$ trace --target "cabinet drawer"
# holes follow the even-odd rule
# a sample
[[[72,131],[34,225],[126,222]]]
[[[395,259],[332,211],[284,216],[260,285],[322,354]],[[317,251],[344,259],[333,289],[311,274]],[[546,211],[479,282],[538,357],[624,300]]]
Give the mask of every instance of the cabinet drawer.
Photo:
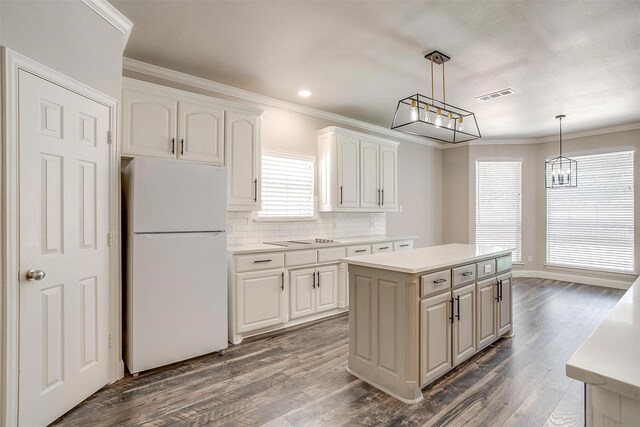
[[[284,253],[265,253],[261,254],[240,256],[236,256],[236,272],[243,272],[261,270],[280,268],[284,266]]]
[[[313,264],[317,263],[317,250],[306,250],[304,251],[297,251],[287,252],[284,254],[285,258],[285,266],[289,267],[294,266],[306,265]]]
[[[393,245],[391,242],[372,244],[371,251],[372,253],[389,252],[393,251]]]
[[[421,276],[421,297],[425,297],[442,291],[451,289],[451,270],[444,270],[438,272],[429,274],[427,275]]]
[[[495,259],[488,260],[482,261],[476,264],[477,279],[480,279],[494,275],[495,275],[496,271],[496,266]]]
[[[394,251],[398,251],[405,250],[413,249],[413,240],[409,240],[405,241],[395,242],[393,244]]]
[[[466,284],[474,282],[475,278],[475,264],[471,264],[469,265],[462,266],[453,269],[453,286],[455,287]]]
[[[351,246],[346,248],[347,252],[347,257],[351,257],[355,256],[371,254],[371,246],[369,245],[362,245],[358,246]]]
[[[325,248],[317,250],[317,255],[318,263],[338,261],[342,258],[344,258],[347,250],[343,247],[334,247],[332,248]]]
[[[506,255],[508,256],[501,257],[497,259],[497,267],[496,272],[498,273],[509,270],[512,268],[512,259],[511,255]]]

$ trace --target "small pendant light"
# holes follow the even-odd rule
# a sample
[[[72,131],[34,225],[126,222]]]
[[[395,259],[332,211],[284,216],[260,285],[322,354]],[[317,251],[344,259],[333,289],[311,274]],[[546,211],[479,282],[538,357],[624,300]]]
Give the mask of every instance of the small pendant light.
[[[566,117],[565,115],[559,115],[554,118],[559,119],[559,126],[560,130],[559,135],[559,147],[560,149],[559,156],[548,160],[545,163],[545,188],[577,187],[577,161],[566,157],[562,156],[562,119]]]

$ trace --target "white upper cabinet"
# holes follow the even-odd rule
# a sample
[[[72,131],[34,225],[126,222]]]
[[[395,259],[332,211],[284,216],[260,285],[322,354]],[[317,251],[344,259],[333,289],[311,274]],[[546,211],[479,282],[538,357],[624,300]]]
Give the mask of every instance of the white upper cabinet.
[[[224,109],[211,105],[189,102],[178,102],[178,143],[176,147],[178,158],[188,160],[223,165],[224,161]]]
[[[227,112],[225,126],[227,154],[228,178],[228,210],[233,211],[251,211],[260,209],[260,172],[261,168],[259,118],[254,115],[232,112]]]
[[[396,211],[398,207],[397,196],[397,143],[380,139],[361,133],[334,127],[329,127],[319,131],[318,144],[319,148],[318,165],[319,199],[319,211],[324,212],[338,211],[357,212],[373,212]]]

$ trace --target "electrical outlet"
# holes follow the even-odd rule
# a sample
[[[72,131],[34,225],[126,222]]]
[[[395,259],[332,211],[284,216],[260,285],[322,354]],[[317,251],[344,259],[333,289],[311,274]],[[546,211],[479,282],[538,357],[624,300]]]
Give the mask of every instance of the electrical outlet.
[[[402,213],[403,211],[403,206],[401,205],[399,205],[399,212]]]
[[[530,263],[532,262],[532,256],[528,256],[527,260],[529,264]]]

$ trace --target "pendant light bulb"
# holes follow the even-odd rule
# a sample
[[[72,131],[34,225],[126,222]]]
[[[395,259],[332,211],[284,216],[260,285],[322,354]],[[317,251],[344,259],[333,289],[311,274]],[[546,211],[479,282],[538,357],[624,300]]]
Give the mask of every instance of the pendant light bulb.
[[[410,115],[411,117],[411,121],[415,121],[414,122],[418,120],[418,113],[417,102],[416,100],[412,100],[411,103],[411,111]]]
[[[458,125],[457,130],[460,132],[464,132],[463,117],[464,116],[459,116],[458,121]]]
[[[438,108],[437,107],[436,112],[435,126],[439,127],[442,126],[442,113],[440,108]]]
[[[455,122],[453,119],[452,113],[450,111],[448,114],[448,123],[447,127],[450,129],[454,129],[455,127]]]

